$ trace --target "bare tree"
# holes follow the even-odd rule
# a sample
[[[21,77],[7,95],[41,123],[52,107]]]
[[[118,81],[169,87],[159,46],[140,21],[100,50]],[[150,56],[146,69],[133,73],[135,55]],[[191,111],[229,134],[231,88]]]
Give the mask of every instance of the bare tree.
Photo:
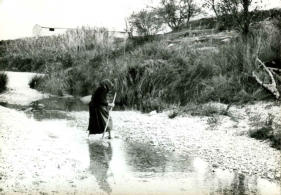
[[[242,18],[242,22],[241,26],[242,28],[242,32],[245,36],[246,35],[249,33],[250,20],[251,20],[249,12],[249,6],[251,5],[252,1],[253,0],[242,0],[242,7],[243,7],[242,11],[243,13]]]
[[[205,7],[211,9],[213,9],[211,10],[215,13],[216,17],[219,17],[218,6],[218,4],[219,0],[204,0],[203,7]]]
[[[165,23],[173,30],[178,30],[189,22],[191,18],[195,16],[201,12],[201,9],[196,5],[194,0],[162,0],[160,4],[161,4],[160,8],[158,10],[159,15],[163,18]]]

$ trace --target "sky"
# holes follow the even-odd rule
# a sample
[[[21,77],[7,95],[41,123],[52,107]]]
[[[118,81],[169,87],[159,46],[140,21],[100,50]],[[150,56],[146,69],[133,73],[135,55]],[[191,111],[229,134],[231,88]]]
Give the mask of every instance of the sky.
[[[55,27],[75,28],[83,25],[93,27],[105,27],[111,30],[123,31],[125,28],[125,18],[129,16],[133,11],[137,11],[151,4],[155,5],[156,0],[0,0],[0,40],[12,39],[33,36],[32,30],[35,25]],[[267,8],[277,7],[281,7],[281,0],[263,0]]]

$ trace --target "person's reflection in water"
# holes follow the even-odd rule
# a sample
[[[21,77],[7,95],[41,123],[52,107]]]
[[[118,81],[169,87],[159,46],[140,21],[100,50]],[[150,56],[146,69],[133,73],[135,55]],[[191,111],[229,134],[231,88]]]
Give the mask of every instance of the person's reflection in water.
[[[112,158],[112,148],[110,144],[110,143],[103,145],[103,143],[89,143],[90,159],[90,170],[91,172],[95,177],[97,181],[99,186],[101,189],[109,194],[113,191],[112,190],[107,180],[109,178],[108,177],[107,173],[109,168],[109,164]]]
[[[248,190],[246,185],[247,181],[245,184],[245,175],[237,173],[234,178],[232,186],[232,194],[235,195],[241,195],[248,194],[247,192]]]

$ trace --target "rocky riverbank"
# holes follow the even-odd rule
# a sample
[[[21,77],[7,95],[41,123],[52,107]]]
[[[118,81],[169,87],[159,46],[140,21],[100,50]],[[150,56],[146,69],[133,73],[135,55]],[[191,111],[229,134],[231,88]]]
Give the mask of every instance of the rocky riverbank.
[[[261,125],[267,120],[268,116],[274,116],[272,120],[274,128],[278,128],[280,124],[280,106],[273,102],[256,102],[255,104],[242,106],[232,106],[229,110],[229,116],[221,115],[213,115],[208,117],[185,115],[179,116],[173,119],[168,118],[169,112],[158,113],[154,112],[147,114],[134,111],[114,111],[112,114],[115,134],[119,135],[128,142],[138,142],[161,148],[170,151],[181,154],[187,154],[191,156],[198,157],[205,159],[214,169],[218,168],[227,169],[250,175],[254,175],[273,180],[280,181],[281,165],[280,151],[271,147],[269,141],[262,141],[249,137],[249,132]],[[80,113],[76,113],[77,121],[81,121],[81,126],[86,127],[88,112]],[[215,104],[218,108],[227,106],[220,104]]]
[[[203,159],[207,162],[209,167],[215,172],[220,168],[256,178],[262,178],[273,182],[274,193],[281,190],[274,183],[280,183],[281,165],[280,151],[270,146],[270,142],[257,140],[248,136],[250,132],[265,126],[270,126],[275,134],[280,132],[281,120],[280,105],[275,102],[257,102],[247,105],[232,106],[227,110],[227,105],[216,103],[210,103],[201,107],[209,116],[195,116],[191,114],[181,114],[171,119],[172,111],[165,111],[161,113],[152,112],[148,114],[141,113],[137,111],[112,111],[114,127],[114,139],[120,138],[127,143],[138,143],[149,148],[180,155]],[[75,192],[80,194],[91,193],[99,188],[97,184],[93,185],[94,176],[87,171],[91,163],[89,155],[89,146],[86,129],[88,124],[89,113],[85,111],[73,112],[63,112],[72,120],[55,120],[57,119],[39,121],[34,118],[23,111],[7,108],[0,106],[0,185],[0,194],[3,189],[7,192],[15,193],[42,192],[64,192],[65,188],[70,193]],[[9,91],[0,95],[0,100],[12,104],[27,105],[31,102],[46,97],[41,93],[28,88],[27,84],[32,74],[14,73],[8,73],[11,78],[9,85]],[[119,189],[118,184],[115,189]]]

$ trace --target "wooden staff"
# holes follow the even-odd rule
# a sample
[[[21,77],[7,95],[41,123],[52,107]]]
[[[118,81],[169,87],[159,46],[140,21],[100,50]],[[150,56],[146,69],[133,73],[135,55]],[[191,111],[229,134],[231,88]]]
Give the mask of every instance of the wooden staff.
[[[108,126],[111,112],[113,110],[113,106],[112,106],[109,111],[109,113],[105,128],[103,133],[102,140],[104,137],[105,133]],[[115,92],[112,104],[116,103],[115,102],[116,97],[116,93]]]

